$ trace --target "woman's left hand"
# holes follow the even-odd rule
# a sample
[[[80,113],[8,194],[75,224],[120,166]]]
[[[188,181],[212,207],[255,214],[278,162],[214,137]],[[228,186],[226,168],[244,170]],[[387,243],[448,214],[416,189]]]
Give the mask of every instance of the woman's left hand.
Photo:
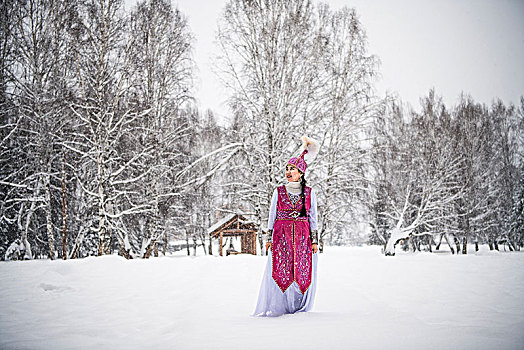
[[[313,253],[317,253],[318,251],[318,244],[312,244],[312,251]]]

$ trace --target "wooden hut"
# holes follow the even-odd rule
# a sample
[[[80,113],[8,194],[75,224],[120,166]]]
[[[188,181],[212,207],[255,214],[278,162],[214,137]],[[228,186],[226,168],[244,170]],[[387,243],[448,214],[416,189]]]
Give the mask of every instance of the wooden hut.
[[[236,214],[231,214],[213,225],[208,230],[210,237],[219,239],[219,252],[220,256],[223,256],[223,241],[224,237],[241,237],[241,253],[251,254],[256,255],[256,237],[257,231],[254,223],[247,221],[242,215]]]

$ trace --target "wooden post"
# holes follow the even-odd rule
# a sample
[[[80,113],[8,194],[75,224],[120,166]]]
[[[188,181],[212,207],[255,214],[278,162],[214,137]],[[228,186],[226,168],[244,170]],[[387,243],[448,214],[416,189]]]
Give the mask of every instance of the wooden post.
[[[223,246],[222,248],[223,242],[223,234],[221,231],[219,238],[219,255],[222,256],[223,256]]]

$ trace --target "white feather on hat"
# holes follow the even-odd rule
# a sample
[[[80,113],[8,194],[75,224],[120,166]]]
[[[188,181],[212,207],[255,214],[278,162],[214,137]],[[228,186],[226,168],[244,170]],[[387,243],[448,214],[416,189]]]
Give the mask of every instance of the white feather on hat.
[[[301,137],[302,143],[302,151],[306,150],[307,151],[306,156],[307,154],[307,158],[312,159],[318,154],[319,149],[319,145],[317,141],[305,135]]]

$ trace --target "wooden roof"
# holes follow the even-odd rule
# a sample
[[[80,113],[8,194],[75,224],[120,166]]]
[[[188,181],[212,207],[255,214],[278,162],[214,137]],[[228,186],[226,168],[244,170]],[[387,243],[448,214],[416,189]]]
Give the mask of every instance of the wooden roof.
[[[247,233],[252,233],[257,232],[256,226],[253,222],[249,221],[243,216],[239,214],[231,214],[220,220],[208,229],[208,233],[213,237],[218,237],[221,233],[224,237],[231,236],[241,236]]]

